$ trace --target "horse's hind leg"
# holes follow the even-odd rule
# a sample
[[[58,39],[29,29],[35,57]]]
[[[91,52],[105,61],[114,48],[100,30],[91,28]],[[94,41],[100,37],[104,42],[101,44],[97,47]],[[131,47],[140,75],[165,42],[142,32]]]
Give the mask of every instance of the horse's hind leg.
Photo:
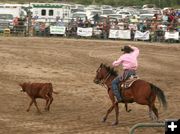
[[[152,106],[152,111],[153,111],[155,115],[154,120],[157,121],[158,121],[159,117],[158,113],[158,109],[154,106],[156,105],[154,103]]]
[[[149,106],[149,116],[151,119],[152,121],[153,119],[153,115],[151,106]]]
[[[157,121],[159,117],[158,115],[158,111],[154,104],[153,103],[150,107],[149,105],[149,114],[150,118],[154,121]]]
[[[128,103],[125,103],[125,106],[126,112],[129,112],[133,110],[129,109],[128,108]]]

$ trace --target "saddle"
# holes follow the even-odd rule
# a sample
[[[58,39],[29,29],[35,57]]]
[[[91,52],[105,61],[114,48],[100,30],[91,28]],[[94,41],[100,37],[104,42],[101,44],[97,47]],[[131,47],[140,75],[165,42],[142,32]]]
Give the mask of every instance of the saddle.
[[[140,78],[136,75],[131,75],[128,79],[121,82],[120,85],[120,89],[119,87],[121,95],[121,96],[123,100],[124,103],[128,103],[126,102],[130,103],[134,102],[134,99],[132,98],[134,98],[130,90],[128,90],[129,86],[130,88],[131,86],[135,81],[139,79]]]
[[[130,87],[135,81],[139,79],[140,78],[136,75],[132,75],[126,80],[125,80],[120,84],[121,88],[125,88],[126,89]]]

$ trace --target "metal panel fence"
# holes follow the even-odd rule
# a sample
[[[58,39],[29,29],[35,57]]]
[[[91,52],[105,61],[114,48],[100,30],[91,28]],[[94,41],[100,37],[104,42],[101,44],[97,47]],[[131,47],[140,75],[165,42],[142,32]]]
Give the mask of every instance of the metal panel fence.
[[[152,127],[164,127],[165,129],[165,123],[139,123],[135,125],[130,129],[130,130],[129,134],[134,134],[135,130],[135,129],[139,128]]]

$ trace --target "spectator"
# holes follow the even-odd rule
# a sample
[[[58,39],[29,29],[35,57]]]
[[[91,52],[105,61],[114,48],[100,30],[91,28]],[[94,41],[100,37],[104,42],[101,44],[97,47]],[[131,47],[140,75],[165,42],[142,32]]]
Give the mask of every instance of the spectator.
[[[45,23],[43,22],[41,23],[40,24],[40,30],[41,36],[44,36],[45,34]]]
[[[56,25],[59,26],[64,26],[65,25],[63,19],[59,19],[56,21]]]
[[[84,23],[84,27],[90,27],[91,25],[91,24],[87,17],[86,16]]]
[[[93,16],[94,21],[94,25],[98,25],[96,24],[100,21],[100,17],[98,13],[97,14]]]
[[[39,22],[36,22],[34,26],[34,35],[39,36],[40,30],[40,26]]]
[[[165,31],[163,31],[163,27],[161,25],[157,27],[156,34],[157,38],[156,36],[156,41],[160,42],[163,41],[164,37]]]
[[[120,20],[118,24],[118,26],[120,30],[124,30],[125,28],[124,29],[124,24],[123,20]]]
[[[144,23],[141,21],[140,20],[138,24],[137,27],[138,25],[138,30],[142,32],[145,32],[146,31],[146,27],[145,23]]]
[[[167,11],[163,11],[162,21],[164,25],[167,25],[168,23],[168,16]]]
[[[138,21],[138,19],[134,16],[130,19],[130,23],[137,23]]]
[[[79,17],[77,23],[78,27],[83,27],[84,25],[83,20],[80,18]]]
[[[19,23],[18,18],[19,17],[15,17],[13,20],[13,25],[16,26],[19,24],[18,21]]]

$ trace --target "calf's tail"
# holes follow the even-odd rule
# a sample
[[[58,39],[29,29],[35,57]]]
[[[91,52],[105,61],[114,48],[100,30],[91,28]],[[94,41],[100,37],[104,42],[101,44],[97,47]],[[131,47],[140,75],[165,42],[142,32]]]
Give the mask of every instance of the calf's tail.
[[[53,91],[54,94],[58,94],[58,92]]]

